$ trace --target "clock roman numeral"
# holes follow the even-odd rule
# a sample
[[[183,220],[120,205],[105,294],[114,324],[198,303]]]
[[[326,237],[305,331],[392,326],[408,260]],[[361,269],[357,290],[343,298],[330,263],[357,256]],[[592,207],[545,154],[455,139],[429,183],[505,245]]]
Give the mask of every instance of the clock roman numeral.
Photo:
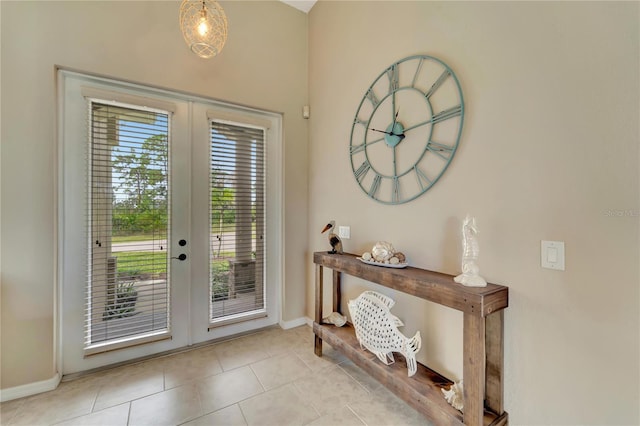
[[[397,65],[393,64],[387,71],[387,76],[389,80],[389,93],[394,92],[398,90],[399,84],[399,78]]]
[[[431,141],[427,145],[427,149],[446,161],[449,161],[451,157],[453,151],[453,147],[452,147]]]
[[[370,101],[373,105],[374,108],[378,106],[380,102],[372,88],[371,87],[368,91],[366,96]]]
[[[416,165],[413,168],[419,185],[420,185],[422,191],[425,191],[424,190],[432,185],[433,181],[429,179],[423,171]]]
[[[462,109],[461,105],[458,105],[442,111],[434,115],[431,119],[432,125],[442,121],[461,115]]]
[[[397,203],[399,200],[400,187],[399,178],[396,176],[393,177],[392,194],[392,202]]]
[[[440,76],[434,83],[427,93],[426,92],[425,96],[428,100],[433,94],[444,82],[450,74],[449,70],[445,70]]]
[[[379,189],[382,177],[378,174],[377,173],[373,180],[372,184],[368,193],[370,197],[375,198],[375,195],[378,190]]]
[[[359,183],[362,179],[370,169],[371,167],[368,161],[366,159],[355,172],[355,176]]]

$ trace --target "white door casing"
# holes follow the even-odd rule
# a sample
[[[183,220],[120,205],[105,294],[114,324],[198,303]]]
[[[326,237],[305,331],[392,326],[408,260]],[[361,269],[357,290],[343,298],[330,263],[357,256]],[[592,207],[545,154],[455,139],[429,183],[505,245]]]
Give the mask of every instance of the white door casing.
[[[58,247],[57,368],[61,374],[74,373],[167,351],[275,324],[280,320],[283,268],[283,245],[282,144],[281,115],[218,102],[212,100],[64,70],[58,70],[59,137]],[[187,261],[171,260],[169,268],[171,287],[171,339],[116,350],[89,356],[84,353],[85,290],[88,258],[88,242],[86,231],[87,109],[87,103],[82,93],[82,88],[115,93],[138,102],[145,101],[174,105],[170,127],[170,218],[169,257],[176,257],[182,253],[187,254]],[[209,214],[210,200],[209,177],[210,117],[212,112],[240,124],[269,123],[266,131],[267,151],[266,196],[268,200],[266,216],[266,246],[267,317],[213,328],[209,328]],[[182,238],[188,242],[183,248],[177,244]]]

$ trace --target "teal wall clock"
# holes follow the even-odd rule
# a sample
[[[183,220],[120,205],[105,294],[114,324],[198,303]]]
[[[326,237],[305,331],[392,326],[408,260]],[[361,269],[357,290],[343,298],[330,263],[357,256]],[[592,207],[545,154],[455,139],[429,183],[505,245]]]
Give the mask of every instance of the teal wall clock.
[[[402,204],[415,199],[426,192],[438,181],[452,161],[459,143],[464,119],[464,102],[461,87],[453,71],[442,60],[426,55],[416,55],[399,60],[383,70],[366,91],[355,114],[352,127],[349,151],[353,173],[357,183],[369,198],[385,204]]]

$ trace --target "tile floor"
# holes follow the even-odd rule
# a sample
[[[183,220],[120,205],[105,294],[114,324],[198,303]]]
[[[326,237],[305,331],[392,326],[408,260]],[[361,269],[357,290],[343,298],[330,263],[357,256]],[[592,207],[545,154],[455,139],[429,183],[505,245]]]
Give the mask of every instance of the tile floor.
[[[313,333],[309,327],[305,326],[289,330],[272,329],[236,339],[102,372],[63,382],[53,391],[0,404],[1,425],[102,425],[109,426],[132,425],[278,425],[348,426],[353,425],[427,425],[427,420],[352,363],[325,344],[322,358],[316,357],[313,351]]]

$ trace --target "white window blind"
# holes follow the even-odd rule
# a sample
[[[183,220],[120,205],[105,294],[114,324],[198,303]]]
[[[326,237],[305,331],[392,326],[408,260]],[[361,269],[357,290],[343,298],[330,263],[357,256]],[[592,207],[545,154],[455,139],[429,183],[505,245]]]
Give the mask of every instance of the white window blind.
[[[211,201],[210,217],[211,229],[210,263],[211,325],[216,326],[258,317],[266,317],[264,280],[265,264],[265,129],[219,121],[211,120],[211,160],[210,179]]]
[[[167,245],[169,230],[169,187],[168,183],[169,113],[115,102],[91,99],[89,103],[89,136],[90,140],[88,225],[89,247],[85,333],[85,355],[169,337],[169,267]]]

